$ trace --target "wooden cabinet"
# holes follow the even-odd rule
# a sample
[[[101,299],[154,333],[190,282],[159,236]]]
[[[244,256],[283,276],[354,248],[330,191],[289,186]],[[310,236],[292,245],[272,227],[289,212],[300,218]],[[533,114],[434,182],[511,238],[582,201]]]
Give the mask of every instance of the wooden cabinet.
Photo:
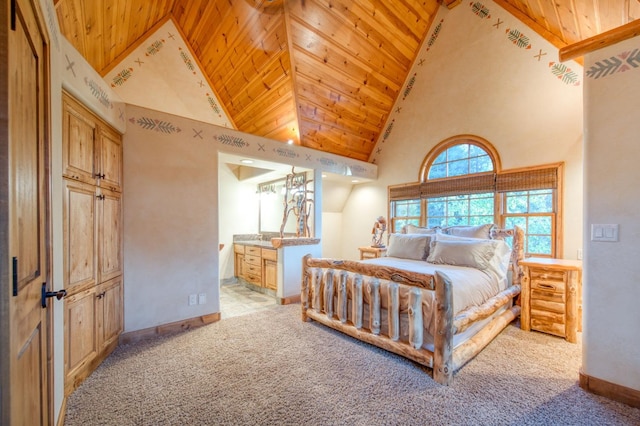
[[[122,184],[122,151],[121,136],[66,94],[63,97],[63,175],[64,179],[63,212],[64,257],[63,264],[64,285],[67,292],[65,300],[65,395],[71,393],[104,359],[117,345],[119,336],[123,329]]]
[[[250,283],[257,285],[262,287],[262,269],[261,250],[259,247],[251,246],[245,246],[245,252],[243,269],[244,275],[244,279]]]
[[[122,147],[120,135],[103,123],[82,105],[65,93],[63,93],[63,177],[70,179],[77,180],[115,191],[122,191]]]
[[[234,244],[234,259],[235,275],[250,284],[275,291],[277,290],[277,249],[269,248],[265,248],[248,244]]]
[[[572,260],[541,258],[528,258],[520,262],[524,270],[524,276],[522,282],[522,295],[521,328],[526,331],[535,330],[563,337],[568,341],[573,343],[577,342],[577,333],[582,328],[581,287],[581,262]]]

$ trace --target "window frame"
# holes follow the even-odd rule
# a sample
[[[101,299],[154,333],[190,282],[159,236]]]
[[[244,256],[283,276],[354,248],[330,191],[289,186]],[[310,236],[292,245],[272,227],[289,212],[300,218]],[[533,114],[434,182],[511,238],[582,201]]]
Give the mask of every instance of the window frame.
[[[471,184],[468,192],[460,192],[459,195],[479,193],[479,189],[473,187],[473,182],[479,179],[490,179],[489,175],[493,175],[495,183],[502,177],[508,179],[515,176],[516,180],[514,189],[504,189],[504,181],[500,188],[494,186],[492,190],[482,192],[494,192],[494,223],[500,227],[505,227],[506,222],[509,217],[527,217],[542,216],[551,217],[551,254],[531,253],[538,257],[557,257],[562,251],[562,211],[563,189],[563,172],[564,162],[514,169],[502,170],[501,160],[497,151],[490,142],[482,138],[471,135],[459,135],[444,140],[431,149],[421,164],[418,183],[389,186],[389,193],[388,204],[390,223],[390,232],[402,232],[395,224],[401,220],[409,218],[395,216],[395,202],[406,200],[420,200],[420,213],[419,226],[427,226],[427,199],[444,195],[438,194],[429,196],[425,191],[428,187],[437,181],[436,190],[447,191],[448,185],[455,190],[457,183],[463,186]],[[432,179],[428,179],[429,171],[434,161],[446,150],[458,144],[466,144],[475,145],[486,152],[493,163],[493,171]],[[506,213],[507,192],[529,191],[542,188],[521,189],[516,186],[522,183],[517,182],[518,176],[525,176],[524,186],[528,184],[528,178],[534,179],[533,185],[539,184],[544,186],[545,172],[553,171],[555,175],[554,186],[546,188],[552,190],[553,211],[548,213],[532,213],[510,214]],[[542,183],[537,183],[536,179],[540,179]],[[409,219],[416,219],[412,215]],[[524,250],[529,250],[527,245]],[[456,195],[455,192],[448,195]],[[506,185],[510,185],[509,180]]]

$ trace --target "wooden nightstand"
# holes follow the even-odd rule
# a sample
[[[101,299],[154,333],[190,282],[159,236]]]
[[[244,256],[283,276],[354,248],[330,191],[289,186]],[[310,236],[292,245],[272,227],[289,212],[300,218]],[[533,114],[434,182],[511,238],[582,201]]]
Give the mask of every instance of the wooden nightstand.
[[[374,258],[378,258],[386,255],[387,247],[378,248],[380,247],[362,246],[364,247],[359,247],[360,255],[361,260]]]
[[[581,283],[582,261],[572,260],[544,258],[527,258],[520,262],[524,270],[524,276],[522,280],[521,303],[521,329],[526,331],[535,330],[563,337],[569,342],[576,343],[578,331],[582,331],[582,314]]]

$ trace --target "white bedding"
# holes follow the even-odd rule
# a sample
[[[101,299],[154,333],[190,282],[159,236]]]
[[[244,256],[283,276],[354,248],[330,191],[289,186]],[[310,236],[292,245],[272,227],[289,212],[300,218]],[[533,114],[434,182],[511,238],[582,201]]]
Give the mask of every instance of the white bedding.
[[[453,294],[453,309],[454,315],[471,306],[476,306],[480,305],[493,296],[506,288],[507,282],[506,277],[498,277],[495,273],[488,270],[483,271],[467,267],[429,263],[424,261],[390,257],[382,257],[380,258],[364,260],[365,263],[396,268],[421,273],[435,275],[436,270],[444,273],[451,279]],[[434,331],[435,308],[434,303],[435,295],[433,291],[423,290],[423,317],[425,330],[432,335]],[[386,308],[386,291],[381,291],[382,306]],[[400,299],[406,301],[407,295],[400,293]],[[386,283],[381,283],[381,290],[386,290]],[[365,299],[368,303],[368,298],[365,292]]]

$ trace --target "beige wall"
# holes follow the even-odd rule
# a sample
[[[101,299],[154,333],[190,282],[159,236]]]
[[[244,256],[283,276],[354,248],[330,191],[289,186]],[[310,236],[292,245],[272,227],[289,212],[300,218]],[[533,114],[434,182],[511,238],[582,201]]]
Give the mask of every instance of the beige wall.
[[[217,180],[218,170],[217,147],[203,140],[194,140],[186,131],[183,136],[153,131],[132,124],[124,137],[124,189],[123,194],[124,216],[124,266],[125,332],[137,330],[212,313],[219,312],[218,287],[218,195]],[[207,304],[188,306],[188,295],[206,293]],[[146,114],[145,108],[127,107],[127,115],[136,118]]]
[[[640,231],[638,185],[640,178],[638,163],[640,156],[640,83],[640,68],[635,61],[635,68],[622,60],[622,64],[613,72],[597,77],[585,77],[584,93],[585,97],[585,213],[584,312],[583,374],[640,391],[640,310],[637,305],[640,298]],[[640,48],[640,36],[586,55],[585,70],[596,69],[607,60],[611,63],[625,57],[624,53]],[[619,224],[619,242],[592,242],[590,238],[591,224]]]
[[[385,127],[385,132],[379,141],[372,157],[379,166],[379,180],[374,183],[355,187],[343,213],[343,254],[355,253],[357,246],[370,242],[370,226],[377,215],[387,214],[387,185],[418,181],[420,166],[428,152],[441,141],[455,135],[472,134],[484,138],[493,144],[501,157],[503,170],[565,161],[564,236],[564,251],[560,256],[575,259],[582,244],[582,86],[565,83],[552,74],[549,62],[557,61],[557,50],[491,1],[487,2],[491,18],[483,19],[474,14],[468,3],[449,10],[441,7],[434,22],[441,25],[437,38],[430,45],[428,37],[410,74],[415,80],[411,89],[406,94],[406,84]],[[507,39],[507,28],[518,29],[530,38],[531,49],[519,48]],[[569,66],[574,69],[581,81],[581,67],[570,61]],[[494,25],[498,20],[503,21],[498,30]],[[545,52],[540,61],[534,56]],[[394,126],[387,132],[392,121]]]

